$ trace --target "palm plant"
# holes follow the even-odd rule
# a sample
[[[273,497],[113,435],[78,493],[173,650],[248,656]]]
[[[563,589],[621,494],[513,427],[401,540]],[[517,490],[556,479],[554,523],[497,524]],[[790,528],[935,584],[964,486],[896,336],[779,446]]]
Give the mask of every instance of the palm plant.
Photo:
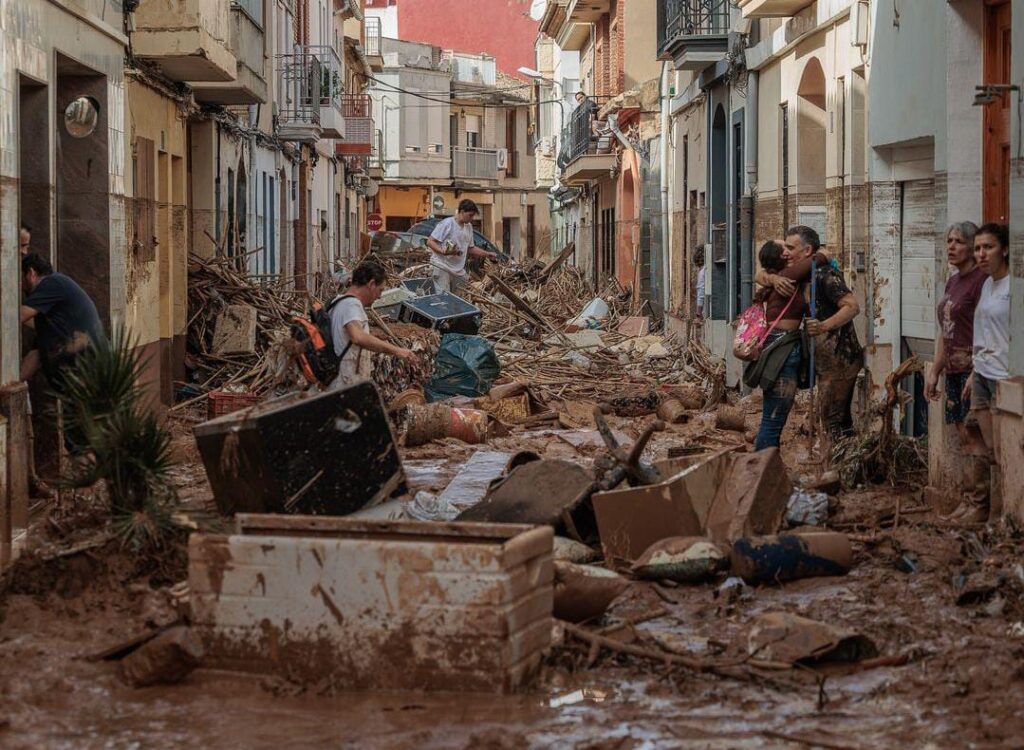
[[[79,356],[73,366],[67,369],[55,394],[62,407],[65,432],[78,456],[68,484],[84,487],[104,480],[108,490],[115,529],[125,543],[136,548],[160,546],[170,523],[167,507],[176,495],[169,476],[173,465],[169,434],[159,423],[154,413],[145,406],[139,380],[144,363],[132,339],[120,327],[110,341],[101,341]]]

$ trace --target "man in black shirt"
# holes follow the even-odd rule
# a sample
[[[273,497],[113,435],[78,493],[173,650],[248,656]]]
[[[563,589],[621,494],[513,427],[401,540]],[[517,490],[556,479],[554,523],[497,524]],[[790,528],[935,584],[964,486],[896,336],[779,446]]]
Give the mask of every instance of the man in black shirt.
[[[808,335],[814,337],[818,419],[833,440],[848,434],[853,426],[851,407],[856,380],[863,365],[863,348],[858,339],[853,323],[859,312],[859,305],[839,269],[831,264],[818,268],[816,275],[816,318],[805,320],[805,330]],[[815,229],[797,224],[786,231],[784,256],[791,262],[811,256],[820,249],[820,239]],[[766,274],[763,270],[758,273],[758,282],[771,284],[779,293],[785,296],[793,294],[794,285],[782,276]],[[811,284],[805,286],[809,294]]]
[[[62,383],[62,371],[73,364],[77,356],[103,336],[102,326],[94,303],[80,286],[66,275],[54,272],[49,262],[37,254],[30,253],[22,259],[22,284],[25,298],[20,310],[21,323],[34,323],[36,348],[29,352],[22,361],[21,376],[24,381],[30,379],[41,366],[52,387],[59,390]]]

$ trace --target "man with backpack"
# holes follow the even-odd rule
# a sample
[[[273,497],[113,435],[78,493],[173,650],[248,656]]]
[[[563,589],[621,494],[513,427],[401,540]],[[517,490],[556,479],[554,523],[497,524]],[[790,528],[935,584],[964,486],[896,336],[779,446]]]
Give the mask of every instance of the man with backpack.
[[[351,384],[362,376],[367,376],[368,358],[362,358],[363,349],[392,355],[405,361],[414,367],[420,364],[420,358],[411,350],[393,345],[371,334],[365,308],[380,298],[386,281],[386,270],[379,264],[372,261],[362,261],[353,271],[351,285],[347,291],[335,299],[328,308],[332,341],[335,354],[339,359],[338,375],[331,384],[330,388],[340,388]]]

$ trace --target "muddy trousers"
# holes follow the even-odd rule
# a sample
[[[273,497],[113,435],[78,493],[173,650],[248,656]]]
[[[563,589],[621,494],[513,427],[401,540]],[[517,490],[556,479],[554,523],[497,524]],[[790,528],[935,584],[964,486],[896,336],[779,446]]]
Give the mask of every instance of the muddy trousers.
[[[802,356],[799,342],[789,354],[774,385],[763,392],[763,402],[762,417],[755,443],[755,450],[779,446],[782,434],[792,408],[798,387],[799,372]],[[767,339],[770,343],[774,334]]]
[[[817,416],[819,423],[833,442],[849,434],[853,428],[852,411],[852,403],[857,377],[861,368],[858,364],[856,367],[849,367],[846,372],[838,373],[819,374],[817,385],[816,402]]]

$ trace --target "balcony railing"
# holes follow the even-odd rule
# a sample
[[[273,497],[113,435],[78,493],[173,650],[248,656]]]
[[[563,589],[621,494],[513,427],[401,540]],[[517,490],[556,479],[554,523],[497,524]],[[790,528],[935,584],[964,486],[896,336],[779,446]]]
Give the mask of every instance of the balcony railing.
[[[380,17],[369,17],[365,19],[365,54],[369,57],[376,57],[381,55],[382,23]]]
[[[569,122],[563,130],[561,141],[561,147],[558,159],[559,166],[563,167],[575,159],[583,155],[596,152],[596,143],[592,137],[595,118],[591,107],[585,103],[574,110],[570,115]]]
[[[342,112],[344,117],[349,118],[370,118],[371,114],[372,100],[368,94],[347,94],[342,96]]]
[[[373,121],[371,116],[372,102],[368,94],[348,94],[342,96],[342,112],[345,124],[344,140],[338,143],[338,152],[348,154],[370,154],[374,133]]]
[[[698,37],[727,35],[730,27],[730,0],[658,0],[658,54],[665,54],[667,47],[680,37]]]
[[[498,176],[498,151],[493,149],[452,147],[452,176],[456,178],[469,179],[479,179],[496,180]]]
[[[343,92],[342,63],[336,51],[331,46],[304,46],[293,54],[279,56],[279,74],[284,98],[279,117],[282,123],[320,124],[322,108],[332,108],[340,112]]]

